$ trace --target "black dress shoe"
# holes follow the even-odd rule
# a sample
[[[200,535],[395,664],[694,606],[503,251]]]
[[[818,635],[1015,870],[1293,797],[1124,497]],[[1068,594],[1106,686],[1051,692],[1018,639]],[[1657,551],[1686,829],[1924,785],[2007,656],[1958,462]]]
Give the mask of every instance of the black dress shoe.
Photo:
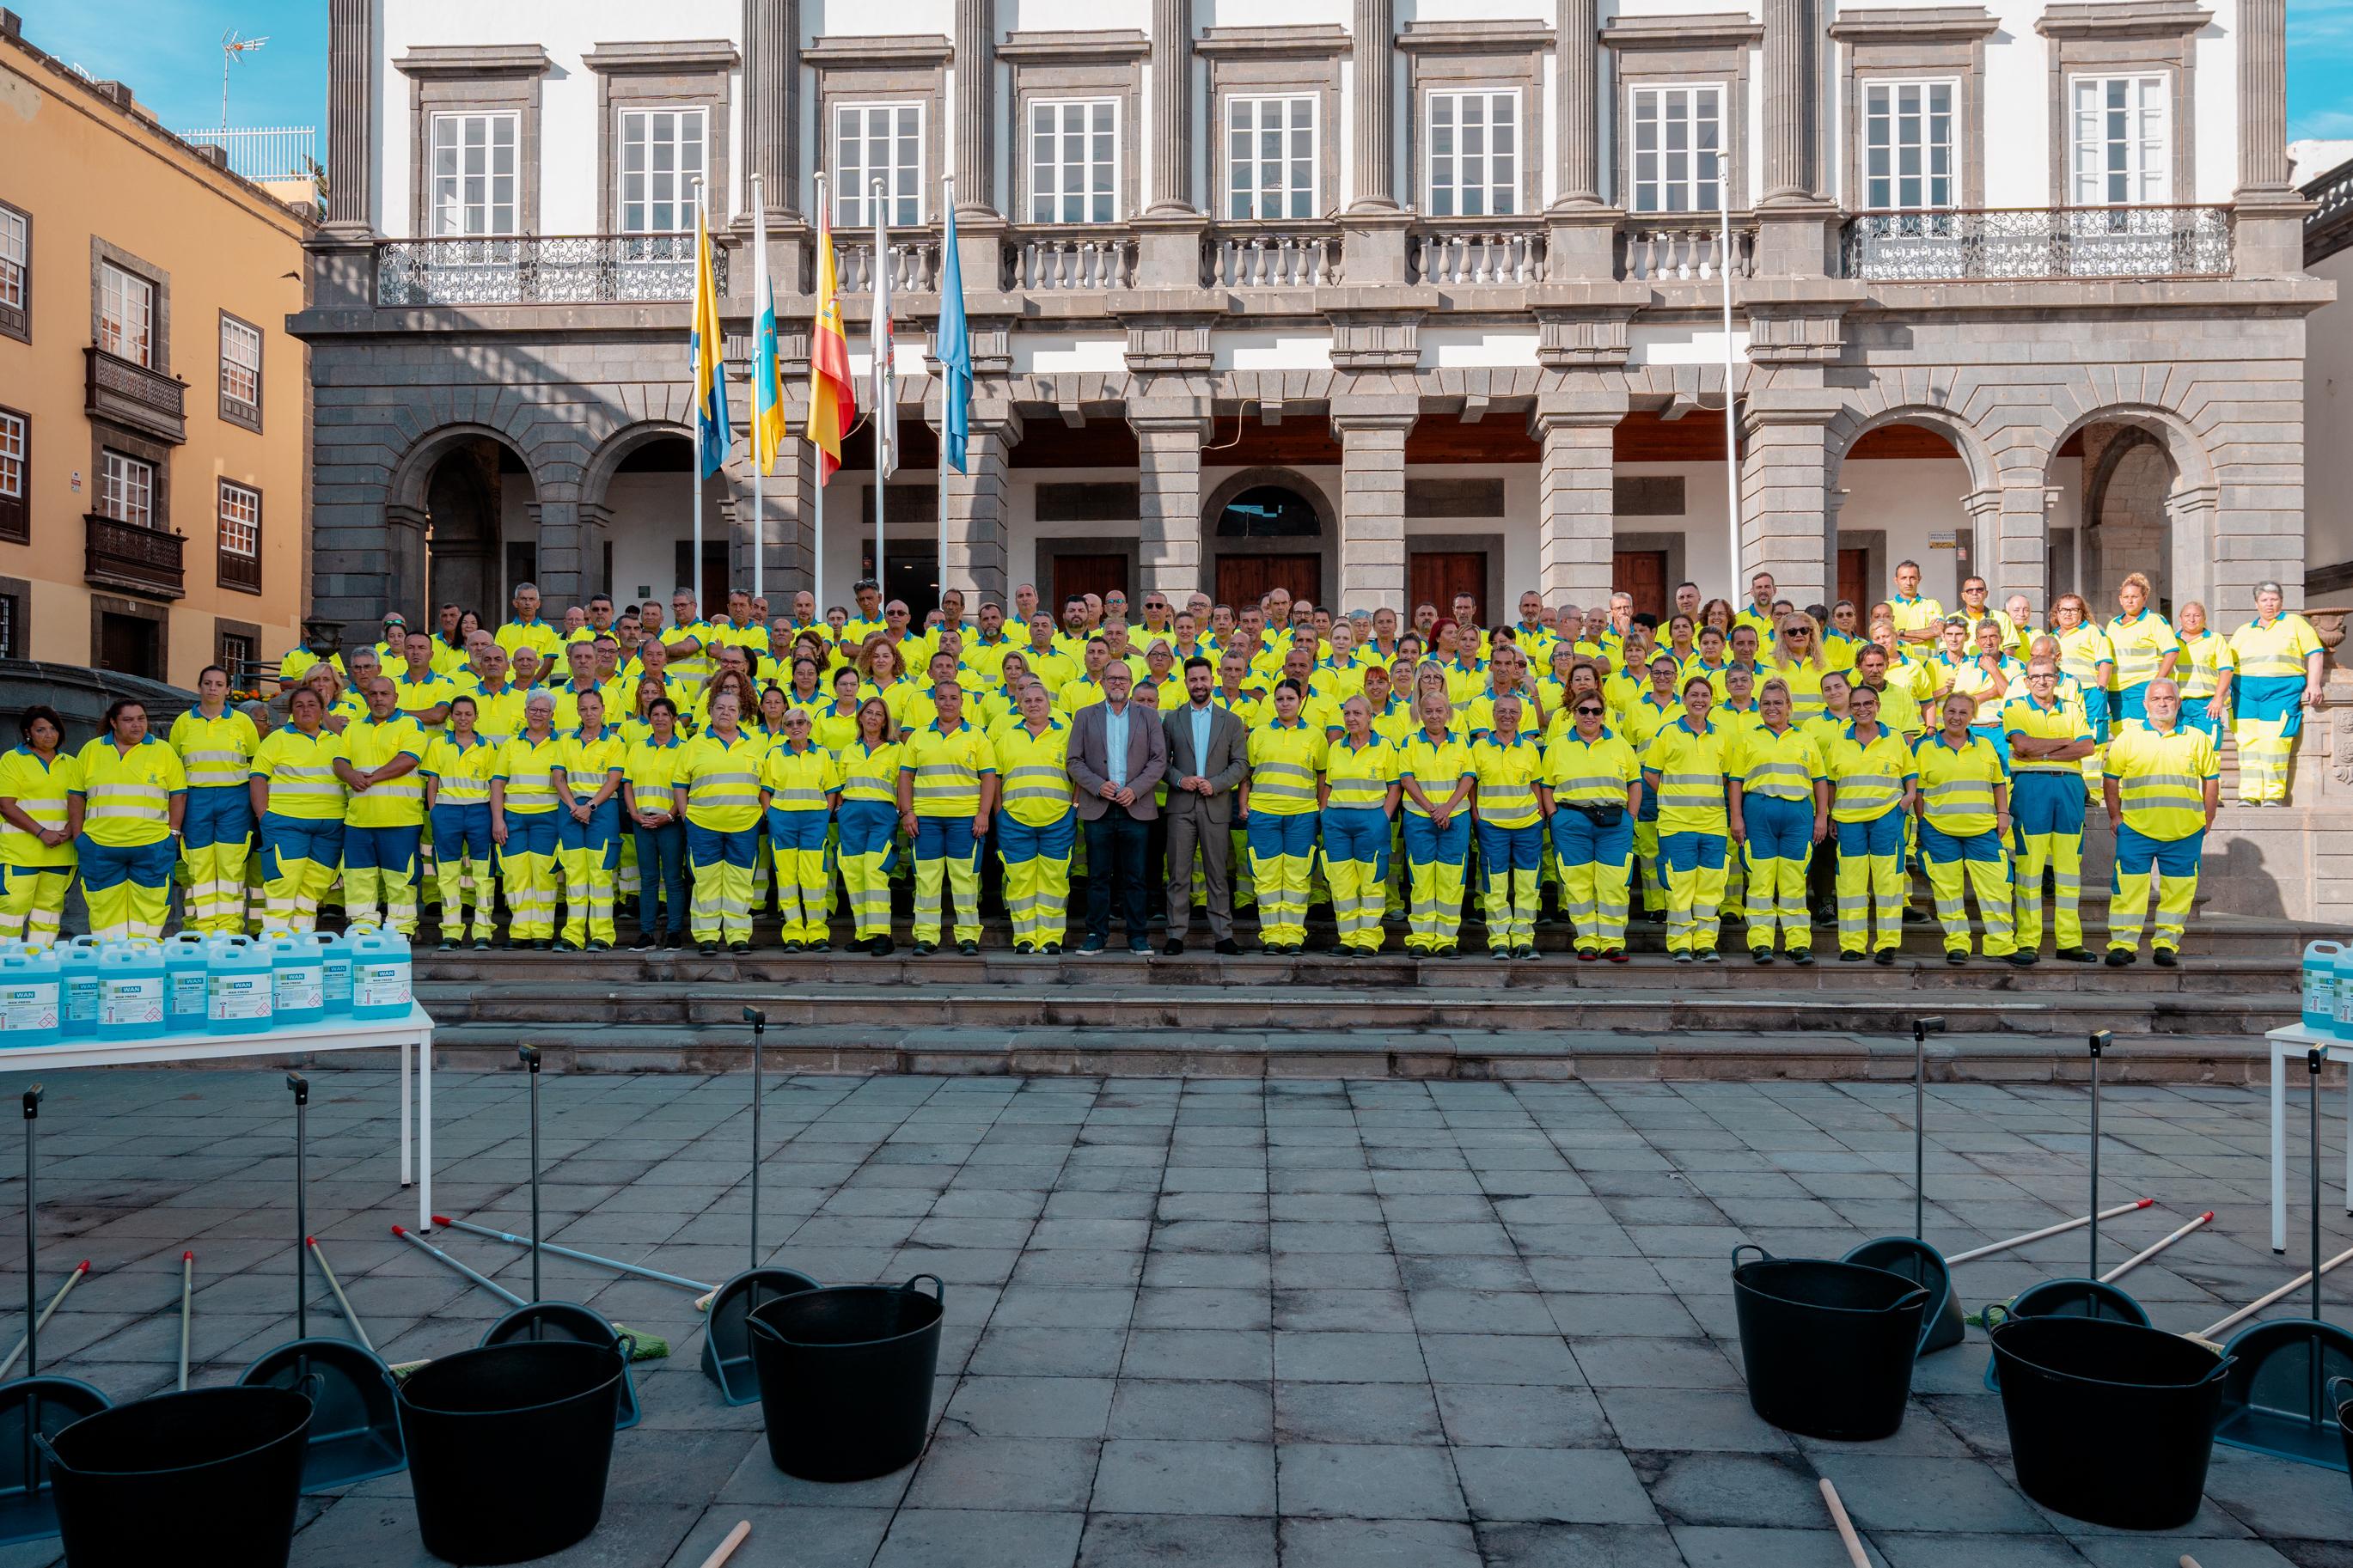
[[[1185,942],[1180,938],[1172,937],[1165,942],[1162,950],[1163,956],[1180,956],[1185,951]]]
[[[2058,949],[2054,956],[2061,961],[2080,963],[2096,963],[2100,962],[2098,956],[2087,949],[2080,946]]]
[[[1238,942],[1230,938],[1218,940],[1214,944],[1214,951],[1220,955],[1239,955],[1242,951]]]

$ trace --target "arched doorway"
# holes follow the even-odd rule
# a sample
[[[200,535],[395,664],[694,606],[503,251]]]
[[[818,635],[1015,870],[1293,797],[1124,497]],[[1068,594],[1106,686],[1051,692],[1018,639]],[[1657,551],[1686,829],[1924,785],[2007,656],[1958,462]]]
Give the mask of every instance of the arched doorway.
[[[1254,605],[1279,586],[1293,598],[1324,605],[1327,584],[1335,581],[1328,568],[1336,536],[1328,502],[1316,487],[1285,469],[1243,470],[1219,486],[1205,507],[1204,542],[1213,554],[1213,597],[1238,608]]]
[[[1969,458],[1946,427],[1926,421],[1899,418],[1867,428],[1847,447],[1832,482],[1837,507],[1825,579],[1831,601],[1852,600],[1866,621],[1871,606],[1890,597],[1895,567],[1908,559],[1922,569],[1922,595],[1956,606],[1960,579],[1983,568],[1975,563],[1976,542],[1966,498],[1974,488]]]
[[[504,614],[511,585],[537,576],[536,529],[528,522],[534,492],[527,466],[517,453],[498,440],[478,436],[457,440],[436,459],[423,484],[429,621],[440,604],[455,603],[494,625]]]
[[[2114,615],[2116,590],[2127,575],[2138,571],[2154,584],[2153,606],[2169,620],[2177,599],[2174,570],[2175,542],[2169,499],[2180,480],[2178,468],[2161,438],[2134,424],[2095,424],[2084,430],[2085,497],[2082,579],[2095,618]]]

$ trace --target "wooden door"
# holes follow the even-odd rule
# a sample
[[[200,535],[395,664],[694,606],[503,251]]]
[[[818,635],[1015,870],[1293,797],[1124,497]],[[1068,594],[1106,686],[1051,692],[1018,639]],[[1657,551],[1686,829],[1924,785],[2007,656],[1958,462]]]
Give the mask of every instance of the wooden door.
[[[1058,626],[1061,625],[1060,605],[1073,595],[1098,595],[1126,591],[1129,568],[1127,556],[1116,553],[1091,554],[1060,553],[1053,557],[1052,605],[1045,606],[1054,617]]]
[[[1407,607],[1409,618],[1413,608],[1426,603],[1436,605],[1441,617],[1451,617],[1454,596],[1467,594],[1475,601],[1477,620],[1482,627],[1491,624],[1485,595],[1488,578],[1488,559],[1486,552],[1416,552],[1409,554],[1409,604]]]
[[[1867,620],[1873,600],[1868,584],[1868,551],[1861,548],[1840,548],[1837,552],[1837,595],[1839,599],[1850,601],[1856,605],[1859,616]]]
[[[135,616],[100,613],[99,668],[152,679],[162,679],[159,630],[157,623]]]
[[[1613,591],[1630,595],[1634,613],[1649,613],[1664,622],[1670,606],[1668,589],[1668,552],[1662,550],[1614,551],[1613,555]]]
[[[1219,556],[1216,568],[1216,600],[1240,609],[1256,606],[1268,593],[1280,586],[1288,592],[1295,602],[1303,599],[1317,605],[1323,603],[1321,555],[1310,553],[1230,555]]]
[[[729,543],[724,538],[715,539],[707,537],[702,541],[701,572],[692,572],[693,542],[691,539],[674,542],[674,582],[679,584],[694,584],[698,597],[698,607],[706,619],[716,619],[725,615],[729,583]]]

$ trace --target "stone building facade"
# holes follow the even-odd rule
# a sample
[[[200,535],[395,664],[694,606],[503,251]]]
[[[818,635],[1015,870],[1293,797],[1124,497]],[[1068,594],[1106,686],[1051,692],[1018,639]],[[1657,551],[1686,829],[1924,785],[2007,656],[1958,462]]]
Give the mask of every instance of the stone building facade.
[[[722,241],[739,432],[751,286],[749,175],[761,175],[792,396],[804,387],[818,178],[826,176],[857,370],[879,267],[892,278],[903,457],[881,507],[890,584],[921,607],[942,583],[1003,597],[1018,583],[1246,597],[1275,583],[1351,609],[1472,591],[1499,617],[1525,588],[1586,604],[1622,584],[1653,605],[1686,575],[1717,594],[1762,567],[1797,601],[1883,597],[1895,562],[1916,556],[1942,598],[1972,569],[2035,605],[2147,569],[2168,603],[2200,597],[2228,624],[2265,578],[2303,583],[2305,321],[2334,291],[2307,273],[2284,150],[2284,0],[2062,0],[1987,6],[1781,0],[1688,14],[1664,0],[1514,0],[1472,18],[1401,0],[1271,0],[1241,23],[1196,0],[947,0],[836,16],[818,0],[677,0],[654,22],[637,5],[332,0],[331,206],[295,331],[311,344],[316,403],[315,612],[355,626],[450,598],[490,611],[526,574],[555,603],[750,579],[842,600],[876,562],[871,447],[862,429],[820,504],[803,446],[754,504],[744,460],[697,490],[684,450],[689,210],[651,169],[702,170]],[[951,174],[977,381],[967,473],[934,472],[939,399],[922,334],[938,311],[943,177]]]

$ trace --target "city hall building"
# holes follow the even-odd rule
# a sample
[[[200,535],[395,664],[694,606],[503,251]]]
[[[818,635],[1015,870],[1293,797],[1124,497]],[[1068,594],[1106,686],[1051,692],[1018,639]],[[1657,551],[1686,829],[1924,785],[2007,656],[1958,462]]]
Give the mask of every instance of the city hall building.
[[[1250,598],[1274,585],[1348,609],[1474,594],[1499,618],[1523,588],[1588,605],[1620,585],[1654,610],[1686,576],[1720,594],[1761,567],[1796,601],[1881,598],[1906,557],[1946,602],[1971,571],[2044,608],[2063,591],[2105,598],[2131,569],[2235,622],[2263,578],[2303,585],[2306,320],[2334,290],[2307,275],[2284,133],[2284,0],[2005,0],[1998,5],[1682,0],[915,0],[887,6],[797,0],[332,1],[331,197],[295,332],[310,345],[315,404],[314,613],[353,627],[449,599],[491,613],[527,577],[554,604],[747,582],[758,551],[771,595],[819,582],[834,604],[874,562],[873,444],[861,425],[819,506],[805,444],[754,504],[744,456],[754,174],[761,175],[796,437],[804,398],[821,174],[862,404],[875,283],[891,279],[902,453],[882,506],[890,588],[923,611],[944,582],[992,596],[1108,588]],[[737,451],[698,495],[688,443],[687,341],[697,177],[721,244]],[[944,179],[950,174],[976,371],[968,474],[939,476],[927,332],[939,310]]]

